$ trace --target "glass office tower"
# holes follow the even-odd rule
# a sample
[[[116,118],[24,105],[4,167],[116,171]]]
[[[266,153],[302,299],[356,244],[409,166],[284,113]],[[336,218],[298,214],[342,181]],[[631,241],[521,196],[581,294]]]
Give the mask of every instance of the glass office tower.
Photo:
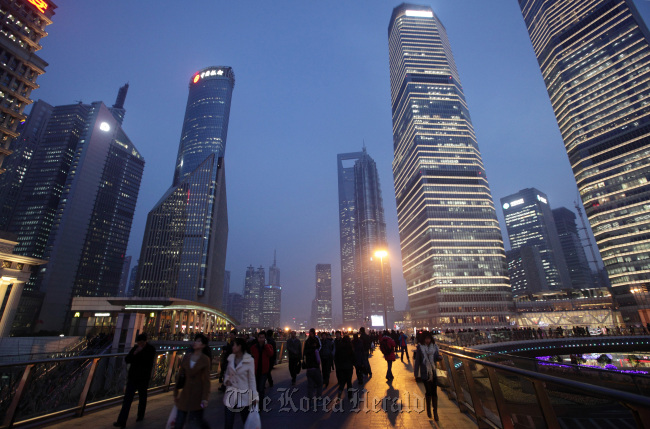
[[[558,123],[583,204],[625,321],[630,322],[650,322],[648,284],[650,280],[650,237],[647,233],[650,223],[647,213],[650,209],[650,100],[650,33],[631,0],[518,0]]]
[[[163,196],[149,213],[141,251],[135,297],[173,297],[200,302],[219,308],[223,307],[223,290],[228,229],[224,159],[231,98],[235,80],[233,70],[229,67],[208,67],[190,77],[188,98],[172,187]]]
[[[393,170],[404,273],[412,318],[418,327],[478,327],[502,326],[508,323],[512,308],[504,248],[492,198],[461,84],[445,29],[430,7],[407,4],[402,4],[393,10],[388,31],[394,146]]]
[[[331,264],[316,264],[316,295],[315,299],[317,316],[315,328],[318,329],[329,330],[333,328],[332,307],[331,278]]]
[[[383,261],[384,274],[382,278],[381,260],[373,257],[376,250],[387,250],[386,229],[380,183],[375,161],[367,154],[365,146],[361,152],[341,154],[337,155],[338,167],[340,239],[341,250],[343,322],[345,326],[356,325],[367,325],[373,315],[384,315],[384,297],[386,302],[386,310],[390,312],[394,311],[394,301],[391,276],[390,264],[387,260]]]

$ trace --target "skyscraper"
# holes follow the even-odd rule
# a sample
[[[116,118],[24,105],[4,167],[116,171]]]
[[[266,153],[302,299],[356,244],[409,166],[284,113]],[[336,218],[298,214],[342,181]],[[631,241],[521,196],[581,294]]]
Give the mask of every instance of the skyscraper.
[[[542,261],[543,270],[542,290],[558,290],[571,287],[571,283],[562,248],[548,200],[546,194],[534,188],[526,188],[514,194],[501,198],[501,202],[511,249],[515,251],[525,247],[536,246]]]
[[[331,264],[317,264],[316,267],[316,317],[316,328],[328,330],[332,328],[332,304],[331,281]]]
[[[231,100],[235,80],[233,70],[229,67],[208,67],[194,74],[190,79],[188,97],[172,186],[149,213],[142,245],[138,275],[136,297],[175,297],[203,303],[219,308],[223,306],[223,289],[228,229],[224,159]]]
[[[578,229],[575,222],[576,216],[574,212],[564,207],[560,207],[552,210],[556,228],[563,251],[564,256],[573,288],[580,289],[597,287],[597,283],[594,279],[594,274],[590,269],[583,245],[578,233]]]
[[[263,287],[262,291],[261,314],[261,327],[275,329],[280,327],[281,315],[281,302],[282,286],[269,284]]]
[[[128,255],[124,259],[120,281],[118,291],[118,296],[126,296],[128,286],[128,282],[131,266],[132,256]]]
[[[10,146],[13,139],[17,138],[19,134],[17,128],[20,122],[25,120],[24,108],[33,101],[29,99],[32,90],[38,87],[36,83],[37,77],[45,72],[45,68],[48,64],[35,53],[43,47],[39,43],[41,39],[47,35],[46,26],[52,23],[52,19],[56,5],[46,0],[0,0],[0,62],[3,66],[0,72],[0,102],[3,108],[0,113],[0,174],[4,172],[3,163],[4,158],[12,153]]]
[[[261,315],[263,308],[263,290],[265,283],[265,271],[263,267],[256,269],[252,266],[247,267],[244,286],[244,299],[243,324],[250,327],[261,327],[263,321]]]
[[[504,249],[497,217],[471,120],[445,28],[430,7],[403,3],[393,10],[388,30],[394,149],[393,171],[401,245],[402,263],[412,319],[418,327],[477,327],[504,326],[512,309]]]
[[[376,164],[363,147],[362,152],[338,154],[339,208],[343,306],[343,322],[346,326],[364,324],[374,315],[384,315],[384,296],[385,294],[387,311],[394,311],[394,302],[389,262],[384,262],[384,275],[382,279],[380,261],[373,257],[375,250],[387,250],[386,232],[382,196]]]
[[[646,82],[650,76],[650,33],[631,0],[518,0],[558,123],[583,204],[625,321],[650,321],[650,304],[648,290],[650,278],[650,237],[646,234],[650,221],[645,214],[650,208],[650,182],[646,179],[650,173],[650,89]]]

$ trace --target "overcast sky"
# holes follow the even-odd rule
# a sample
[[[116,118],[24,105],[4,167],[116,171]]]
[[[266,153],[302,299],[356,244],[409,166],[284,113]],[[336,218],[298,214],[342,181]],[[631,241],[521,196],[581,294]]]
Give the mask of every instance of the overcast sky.
[[[231,65],[236,75],[225,158],[230,232],[226,268],[231,271],[231,291],[241,292],[247,265],[269,268],[276,248],[283,288],[282,320],[308,317],[315,291],[315,264],[332,263],[334,315],[341,315],[340,262],[336,154],[361,150],[363,140],[378,166],[384,200],[396,309],[404,309],[407,299],[402,270],[391,164],[393,158],[387,29],[392,9],[401,2],[384,0],[194,1],[113,0],[109,1],[56,0],[58,7],[39,55],[50,63],[31,97],[56,105],[97,101],[113,104],[119,87],[129,81],[124,129],[147,161],[127,253],[138,259],[148,212],[171,184],[188,91],[189,78],[199,69],[214,65]],[[552,207],[572,207],[578,193],[534,53],[516,0],[438,0],[428,3],[446,26],[501,222],[503,218],[498,199],[525,187],[536,187],[547,194]],[[650,14],[650,1],[635,0],[646,22]]]

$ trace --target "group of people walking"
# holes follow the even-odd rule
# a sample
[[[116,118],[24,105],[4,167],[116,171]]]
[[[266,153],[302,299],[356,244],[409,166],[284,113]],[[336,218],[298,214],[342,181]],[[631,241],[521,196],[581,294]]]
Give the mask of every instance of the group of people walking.
[[[307,382],[307,397],[318,405],[322,403],[323,389],[330,385],[332,371],[334,370],[338,387],[335,401],[340,402],[347,390],[347,398],[351,399],[352,378],[355,371],[359,387],[363,386],[373,374],[369,358],[377,346],[387,363],[386,381],[390,384],[394,378],[392,367],[399,354],[403,363],[405,355],[409,365],[408,338],[403,332],[385,331],[381,334],[373,332],[368,334],[363,327],[351,337],[337,330],[332,338],[329,332],[322,332],[317,335],[315,329],[311,329],[303,345],[293,331],[287,341],[288,365],[292,385],[296,384],[297,375],[305,369]],[[274,382],[271,373],[276,362],[277,347],[273,338],[273,331],[261,331],[248,341],[238,336],[233,329],[222,351],[219,379],[222,383],[223,401],[225,408],[225,429],[232,429],[237,413],[245,424],[265,396],[267,383],[272,387]],[[210,393],[210,374],[212,359],[207,336],[197,334],[191,347],[183,358],[179,369],[173,394],[176,410],[174,429],[182,429],[186,423],[191,427],[209,427],[203,417]],[[147,343],[146,334],[140,334],[125,360],[130,366],[122,409],[114,426],[124,428],[135,393],[139,394],[137,421],[143,420],[146,408],[147,390],[152,372],[156,352],[154,347]],[[414,353],[413,367],[416,381],[424,384],[427,416],[438,421],[436,363],[441,360],[440,353],[431,333],[423,332],[417,335],[417,346]],[[259,413],[253,417],[259,419]]]

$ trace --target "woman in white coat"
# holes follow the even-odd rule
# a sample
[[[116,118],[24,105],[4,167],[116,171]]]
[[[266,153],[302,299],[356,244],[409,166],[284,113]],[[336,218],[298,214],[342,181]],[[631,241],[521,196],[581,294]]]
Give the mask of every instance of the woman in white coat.
[[[226,391],[224,395],[225,415],[225,429],[232,429],[234,424],[235,413],[240,413],[244,425],[250,410],[250,406],[257,404],[259,397],[256,387],[255,368],[254,360],[247,350],[247,345],[244,339],[240,338],[236,338],[233,343],[232,353],[227,360],[227,366],[224,378],[224,384],[226,387]]]

